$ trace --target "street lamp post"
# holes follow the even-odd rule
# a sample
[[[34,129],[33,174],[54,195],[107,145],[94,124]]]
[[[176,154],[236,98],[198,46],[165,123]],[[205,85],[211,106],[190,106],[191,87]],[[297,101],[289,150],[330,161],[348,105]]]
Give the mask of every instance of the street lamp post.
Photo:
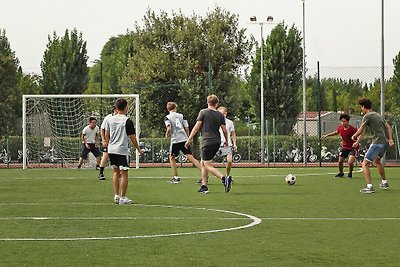
[[[306,114],[307,105],[306,104],[306,59],[305,44],[305,0],[302,0],[303,4],[302,3],[303,17],[302,15],[303,23],[303,68],[302,72],[303,80],[303,127],[303,160],[305,166],[307,163],[307,158],[306,154],[307,150],[307,143]]]
[[[261,163],[263,164],[265,163],[264,150],[264,81],[263,76],[264,78],[263,59],[263,48],[264,44],[263,31],[263,25],[267,23],[271,23],[273,21],[273,17],[272,16],[268,16],[266,22],[257,22],[257,20],[256,16],[249,17],[251,22],[260,25],[261,34],[260,57],[261,62],[260,81],[260,113],[261,111],[260,118],[260,132],[261,140],[260,144],[261,154]]]
[[[384,101],[385,97],[385,77],[384,54],[384,0],[382,0],[381,3],[381,87],[380,100],[381,104],[380,108],[381,116],[384,117],[385,117],[385,105]]]
[[[101,60],[97,59],[96,59],[92,62],[95,63],[99,63],[100,65],[100,95],[104,94],[103,93],[103,65]],[[100,98],[100,121],[102,121],[103,117],[103,107],[102,98]]]

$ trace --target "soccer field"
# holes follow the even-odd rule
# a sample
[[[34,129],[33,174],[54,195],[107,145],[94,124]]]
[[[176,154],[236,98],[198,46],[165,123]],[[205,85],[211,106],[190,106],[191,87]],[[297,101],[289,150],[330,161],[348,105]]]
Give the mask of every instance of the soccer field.
[[[400,266],[400,260],[400,180],[398,175],[400,168],[386,168],[390,189],[386,191],[380,190],[376,168],[372,170],[376,194],[360,194],[359,189],[364,186],[362,172],[356,172],[353,179],[343,178],[333,178],[337,168],[300,168],[296,169],[270,168],[234,168],[232,173],[235,182],[230,193],[225,193],[221,182],[210,176],[210,193],[206,195],[197,193],[199,174],[195,168],[180,168],[181,184],[169,184],[170,170],[166,168],[147,168],[130,171],[128,195],[136,203],[130,206],[120,206],[112,204],[113,198],[110,168],[106,170],[107,181],[97,181],[97,171],[64,169],[0,170],[0,266],[237,266]],[[296,185],[285,185],[284,176],[290,172],[297,176]]]

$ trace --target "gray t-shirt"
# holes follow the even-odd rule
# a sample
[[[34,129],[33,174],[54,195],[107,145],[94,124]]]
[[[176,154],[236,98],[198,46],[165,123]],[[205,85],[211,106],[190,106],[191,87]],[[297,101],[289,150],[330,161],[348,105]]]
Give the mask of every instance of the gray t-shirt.
[[[221,125],[225,125],[225,119],[224,115],[220,112],[212,109],[207,108],[200,111],[198,115],[197,120],[202,122],[201,130],[202,138],[202,145],[205,146],[209,145],[220,144],[221,140],[219,129]]]
[[[381,117],[381,115],[376,112],[372,111],[370,111],[364,115],[362,122],[366,124],[374,136],[373,143],[378,144],[384,144],[388,143],[388,139],[386,127],[386,121],[385,119]]]
[[[117,114],[110,117],[106,122],[105,129],[110,132],[110,138],[108,148],[108,153],[111,154],[125,155],[129,155],[129,146],[128,148],[129,140],[129,136],[135,134],[135,129],[132,120],[126,116],[121,114]]]
[[[174,144],[184,142],[187,140],[187,135],[185,129],[189,127],[187,120],[184,117],[181,113],[173,112],[170,113],[170,114],[165,117],[165,125],[171,127],[171,143]]]
[[[96,125],[94,129],[91,129],[88,124],[83,130],[82,133],[85,137],[86,139],[86,143],[89,144],[93,144],[97,141],[95,139],[97,134],[99,133],[99,127]]]

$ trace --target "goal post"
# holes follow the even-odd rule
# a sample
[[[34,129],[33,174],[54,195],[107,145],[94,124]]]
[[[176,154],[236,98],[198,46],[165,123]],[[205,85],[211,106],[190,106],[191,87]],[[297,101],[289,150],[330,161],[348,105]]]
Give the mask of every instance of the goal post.
[[[23,170],[30,166],[45,166],[56,167],[61,165],[63,167],[73,166],[79,159],[81,148],[81,134],[83,129],[88,123],[89,117],[96,117],[99,128],[106,115],[112,113],[115,100],[119,98],[125,98],[128,102],[128,116],[131,118],[135,125],[137,139],[139,140],[140,130],[140,122],[139,120],[140,108],[139,94],[102,94],[84,95],[73,94],[69,95],[23,95],[22,100],[22,125],[23,145],[22,149],[23,159]],[[135,156],[133,156],[135,167],[139,169],[139,156],[135,149],[131,147],[131,153],[135,152]]]

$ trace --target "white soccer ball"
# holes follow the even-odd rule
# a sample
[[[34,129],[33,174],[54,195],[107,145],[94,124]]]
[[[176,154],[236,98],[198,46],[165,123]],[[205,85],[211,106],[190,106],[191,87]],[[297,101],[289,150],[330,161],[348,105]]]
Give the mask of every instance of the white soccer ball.
[[[285,182],[289,185],[294,185],[296,182],[296,176],[292,174],[288,174],[285,178]]]

